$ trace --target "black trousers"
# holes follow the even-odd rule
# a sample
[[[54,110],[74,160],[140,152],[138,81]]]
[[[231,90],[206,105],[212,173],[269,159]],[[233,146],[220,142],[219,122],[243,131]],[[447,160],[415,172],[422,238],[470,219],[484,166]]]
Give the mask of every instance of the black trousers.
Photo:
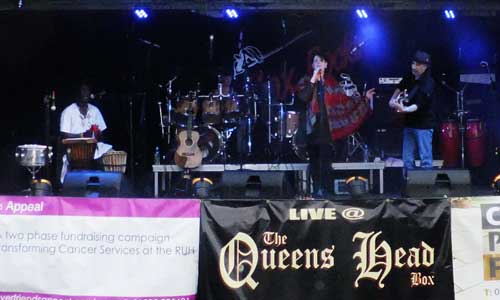
[[[333,171],[331,165],[333,160],[334,154],[334,149],[332,143],[316,143],[312,142],[308,143],[309,163],[309,169],[310,175],[313,181],[313,194],[333,194]]]

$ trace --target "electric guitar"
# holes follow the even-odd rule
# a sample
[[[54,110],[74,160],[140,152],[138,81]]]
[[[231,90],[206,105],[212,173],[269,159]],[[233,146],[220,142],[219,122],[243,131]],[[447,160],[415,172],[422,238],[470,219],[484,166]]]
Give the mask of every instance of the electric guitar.
[[[192,121],[193,115],[192,108],[192,104],[190,101],[188,111],[188,115],[187,128],[179,132],[177,136],[178,144],[179,145],[175,153],[174,160],[177,166],[188,169],[196,168],[200,166],[202,162],[202,153],[198,145],[198,143],[200,136],[198,132],[192,129]]]
[[[392,105],[397,104],[401,105],[402,106],[406,106],[409,102],[409,96],[406,88],[405,90],[399,93],[395,99],[391,99],[390,102],[390,106],[394,108]]]

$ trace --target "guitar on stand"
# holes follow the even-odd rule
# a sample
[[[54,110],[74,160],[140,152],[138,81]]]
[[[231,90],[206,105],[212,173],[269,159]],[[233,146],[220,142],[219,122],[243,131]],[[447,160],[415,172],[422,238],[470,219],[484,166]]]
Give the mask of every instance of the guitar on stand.
[[[179,132],[177,137],[179,145],[175,153],[174,160],[177,165],[182,168],[187,169],[191,169],[196,168],[200,166],[202,162],[202,154],[201,150],[198,145],[198,143],[200,136],[198,132],[192,129],[192,122],[193,116],[191,104],[189,104],[188,115],[187,128]]]
[[[190,170],[199,167],[202,163],[202,152],[198,145],[200,135],[198,131],[193,130],[192,125],[193,114],[192,105],[191,101],[189,104],[187,125],[186,129],[179,132],[177,136],[178,144],[179,145],[176,151],[174,156],[174,160],[177,166],[184,169],[183,176],[184,181],[185,179],[185,191],[188,195],[191,194],[191,177]]]

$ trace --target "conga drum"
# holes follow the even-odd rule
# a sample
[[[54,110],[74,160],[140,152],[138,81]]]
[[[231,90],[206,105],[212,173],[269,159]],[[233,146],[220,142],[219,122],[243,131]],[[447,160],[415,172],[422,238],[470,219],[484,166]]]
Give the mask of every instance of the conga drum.
[[[443,160],[443,167],[455,167],[459,166],[460,158],[460,140],[458,123],[454,120],[447,120],[441,124],[440,131],[440,148]]]
[[[91,169],[97,144],[96,139],[92,138],[70,138],[68,139],[63,139],[62,142],[66,147],[66,151],[69,162],[72,169]]]
[[[126,169],[127,161],[127,153],[124,151],[119,151],[111,150],[107,152],[102,156],[102,161],[104,169],[104,171],[111,172],[118,172],[125,173]]]
[[[486,131],[484,123],[478,119],[468,119],[466,125],[466,141],[465,141],[467,157],[468,167],[477,167],[481,166],[485,163],[486,159]]]

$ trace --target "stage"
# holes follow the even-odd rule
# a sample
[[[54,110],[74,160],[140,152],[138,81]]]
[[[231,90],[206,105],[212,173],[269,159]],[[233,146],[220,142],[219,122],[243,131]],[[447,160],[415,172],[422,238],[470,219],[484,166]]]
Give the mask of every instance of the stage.
[[[243,164],[239,165],[231,164],[217,164],[203,165],[197,168],[191,170],[191,172],[202,173],[206,173],[230,171],[260,171],[264,172],[273,171],[281,171],[286,172],[290,171],[296,173],[295,180],[296,187],[299,187],[299,194],[304,195],[310,194],[311,190],[307,163],[290,163],[288,164]],[[384,176],[383,172],[385,167],[385,162],[361,162],[359,163],[332,163],[332,170],[353,170],[368,171],[369,175],[369,186],[371,191],[373,188],[374,176],[374,172],[378,170],[379,188],[379,193],[384,194]],[[184,171],[176,165],[153,165],[152,168],[154,175],[154,197],[158,197],[159,193],[166,190],[166,185],[170,184],[171,180],[171,173]],[[161,185],[161,190],[159,189]]]

